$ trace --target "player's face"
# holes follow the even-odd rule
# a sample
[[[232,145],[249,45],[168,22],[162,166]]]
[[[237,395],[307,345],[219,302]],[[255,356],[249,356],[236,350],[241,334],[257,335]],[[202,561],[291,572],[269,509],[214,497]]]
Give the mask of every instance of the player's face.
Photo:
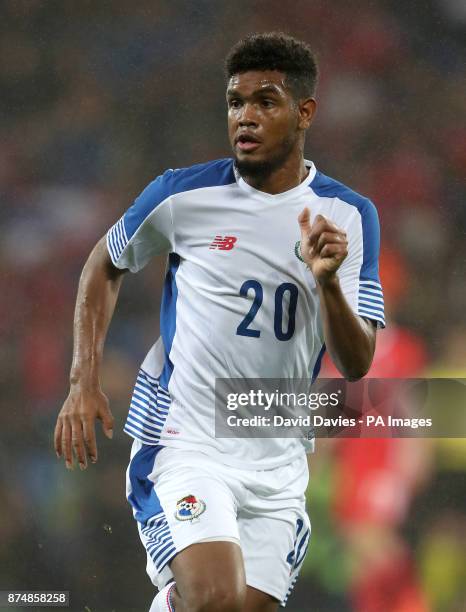
[[[300,135],[299,108],[285,84],[285,74],[277,71],[250,71],[232,76],[227,87],[228,121],[229,138],[238,167],[253,171],[255,167],[276,166],[283,162],[298,144]]]

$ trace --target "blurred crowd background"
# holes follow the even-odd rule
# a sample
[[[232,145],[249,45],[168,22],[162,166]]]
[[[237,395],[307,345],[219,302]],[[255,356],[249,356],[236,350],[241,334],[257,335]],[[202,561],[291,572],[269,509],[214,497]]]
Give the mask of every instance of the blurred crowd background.
[[[130,440],[121,432],[138,364],[158,333],[158,312],[165,261],[155,261],[136,277],[126,278],[107,344],[103,381],[117,422],[112,443],[99,436],[101,461],[88,471],[67,473],[52,451],[52,433],[56,415],[66,394],[72,342],[71,325],[79,273],[91,248],[152,178],[167,168],[228,156],[222,61],[230,46],[249,32],[280,29],[307,40],[320,56],[319,112],[305,150],[318,168],[370,197],[378,206],[382,231],[381,275],[387,309],[387,329],[379,333],[373,377],[466,377],[466,205],[466,82],[464,78],[466,6],[461,0],[250,1],[106,0],[1,0],[0,5],[0,280],[0,401],[1,405],[0,480],[0,589],[70,589],[74,612],[139,612],[147,609],[154,591],[145,573],[145,557],[124,496],[124,476]],[[466,449],[465,440],[321,440],[312,459],[308,504],[314,531],[304,570],[288,609],[298,612],[458,612],[466,610]],[[323,374],[333,374],[328,361]]]

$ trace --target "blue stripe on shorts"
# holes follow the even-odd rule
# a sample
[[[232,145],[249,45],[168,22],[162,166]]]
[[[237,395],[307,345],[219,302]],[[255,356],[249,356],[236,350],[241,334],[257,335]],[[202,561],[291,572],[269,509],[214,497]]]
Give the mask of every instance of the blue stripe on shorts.
[[[133,509],[135,518],[141,525],[141,532],[145,538],[145,546],[159,573],[177,552],[173,541],[167,520],[159,499],[155,491],[153,482],[148,477],[152,471],[157,455],[163,447],[159,445],[142,445],[131,460],[129,468],[129,479],[132,491],[128,494],[128,500]]]

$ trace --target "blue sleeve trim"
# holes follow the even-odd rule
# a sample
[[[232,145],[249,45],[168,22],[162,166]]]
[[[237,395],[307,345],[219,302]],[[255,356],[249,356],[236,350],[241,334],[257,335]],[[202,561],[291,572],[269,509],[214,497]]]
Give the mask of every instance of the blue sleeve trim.
[[[124,224],[123,217],[107,232],[107,247],[114,265],[117,265],[118,260],[122,253],[128,241]]]

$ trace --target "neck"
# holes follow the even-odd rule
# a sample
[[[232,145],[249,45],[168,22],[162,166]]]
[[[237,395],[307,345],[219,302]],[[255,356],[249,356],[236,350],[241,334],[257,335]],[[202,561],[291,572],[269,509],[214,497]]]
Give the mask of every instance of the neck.
[[[274,195],[287,191],[299,185],[305,178],[309,172],[304,162],[301,150],[298,155],[290,155],[287,160],[276,169],[272,170],[268,173],[260,174],[248,173],[244,171],[241,174],[242,178],[252,187],[269,194]]]

